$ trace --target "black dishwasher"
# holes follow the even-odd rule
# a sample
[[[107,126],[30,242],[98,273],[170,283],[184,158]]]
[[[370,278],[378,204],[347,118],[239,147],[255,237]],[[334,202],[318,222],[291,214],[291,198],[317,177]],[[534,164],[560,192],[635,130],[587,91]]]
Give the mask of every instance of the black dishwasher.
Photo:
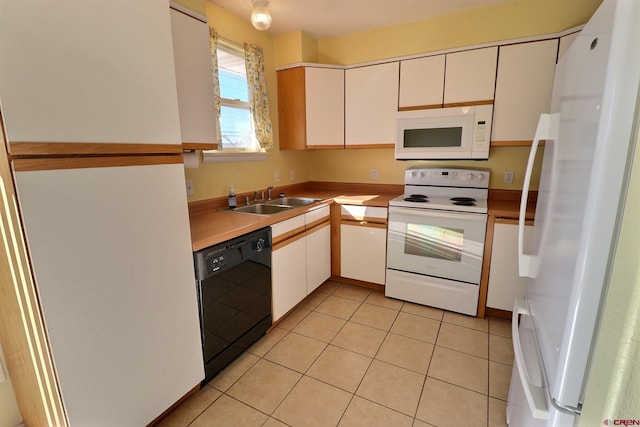
[[[272,323],[271,300],[271,229],[268,227],[193,253],[199,302],[201,334],[205,372],[205,382],[207,382],[251,345],[266,333]]]

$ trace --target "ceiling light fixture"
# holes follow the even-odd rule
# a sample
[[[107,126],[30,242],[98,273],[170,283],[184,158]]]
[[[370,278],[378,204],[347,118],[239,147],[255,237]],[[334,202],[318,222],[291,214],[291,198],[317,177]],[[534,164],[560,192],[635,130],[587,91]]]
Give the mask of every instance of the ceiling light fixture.
[[[252,6],[251,21],[254,27],[255,28],[260,31],[264,31],[268,29],[271,25],[272,19],[271,15],[268,9],[269,1],[267,0],[252,0]]]

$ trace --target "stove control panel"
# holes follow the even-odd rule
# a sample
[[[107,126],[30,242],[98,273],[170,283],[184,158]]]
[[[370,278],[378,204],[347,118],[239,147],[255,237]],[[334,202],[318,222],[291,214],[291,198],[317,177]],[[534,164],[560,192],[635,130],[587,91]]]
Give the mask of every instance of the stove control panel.
[[[413,167],[406,170],[405,175],[405,185],[423,185],[455,187],[463,187],[488,188],[490,172],[488,170],[478,169],[439,168]]]

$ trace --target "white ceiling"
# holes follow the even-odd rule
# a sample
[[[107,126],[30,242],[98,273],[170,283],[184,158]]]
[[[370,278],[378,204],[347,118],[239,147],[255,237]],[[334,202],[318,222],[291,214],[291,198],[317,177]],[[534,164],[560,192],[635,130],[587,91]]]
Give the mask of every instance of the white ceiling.
[[[496,4],[509,2],[515,0],[269,0],[269,8],[273,21],[268,33],[277,34],[301,30],[317,38],[324,38],[390,26],[403,23],[418,21],[433,17]],[[251,0],[208,0],[246,21],[250,21]]]

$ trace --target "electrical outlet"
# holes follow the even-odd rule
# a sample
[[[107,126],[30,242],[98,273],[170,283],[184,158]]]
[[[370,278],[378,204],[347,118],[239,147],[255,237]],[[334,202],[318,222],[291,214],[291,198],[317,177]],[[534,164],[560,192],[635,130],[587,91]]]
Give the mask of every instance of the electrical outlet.
[[[274,174],[274,183],[279,183],[280,181],[280,175],[279,171],[275,171]]]
[[[188,196],[190,196],[194,195],[194,188],[193,181],[189,179],[187,179],[186,182],[186,191]]]
[[[295,181],[296,179],[296,174],[295,170],[291,169],[290,172],[290,179],[291,181]]]
[[[373,180],[377,180],[378,178],[378,170],[374,168],[372,169],[371,170],[371,179]]]
[[[504,183],[509,184],[513,184],[514,178],[514,171],[508,170],[504,172]]]

